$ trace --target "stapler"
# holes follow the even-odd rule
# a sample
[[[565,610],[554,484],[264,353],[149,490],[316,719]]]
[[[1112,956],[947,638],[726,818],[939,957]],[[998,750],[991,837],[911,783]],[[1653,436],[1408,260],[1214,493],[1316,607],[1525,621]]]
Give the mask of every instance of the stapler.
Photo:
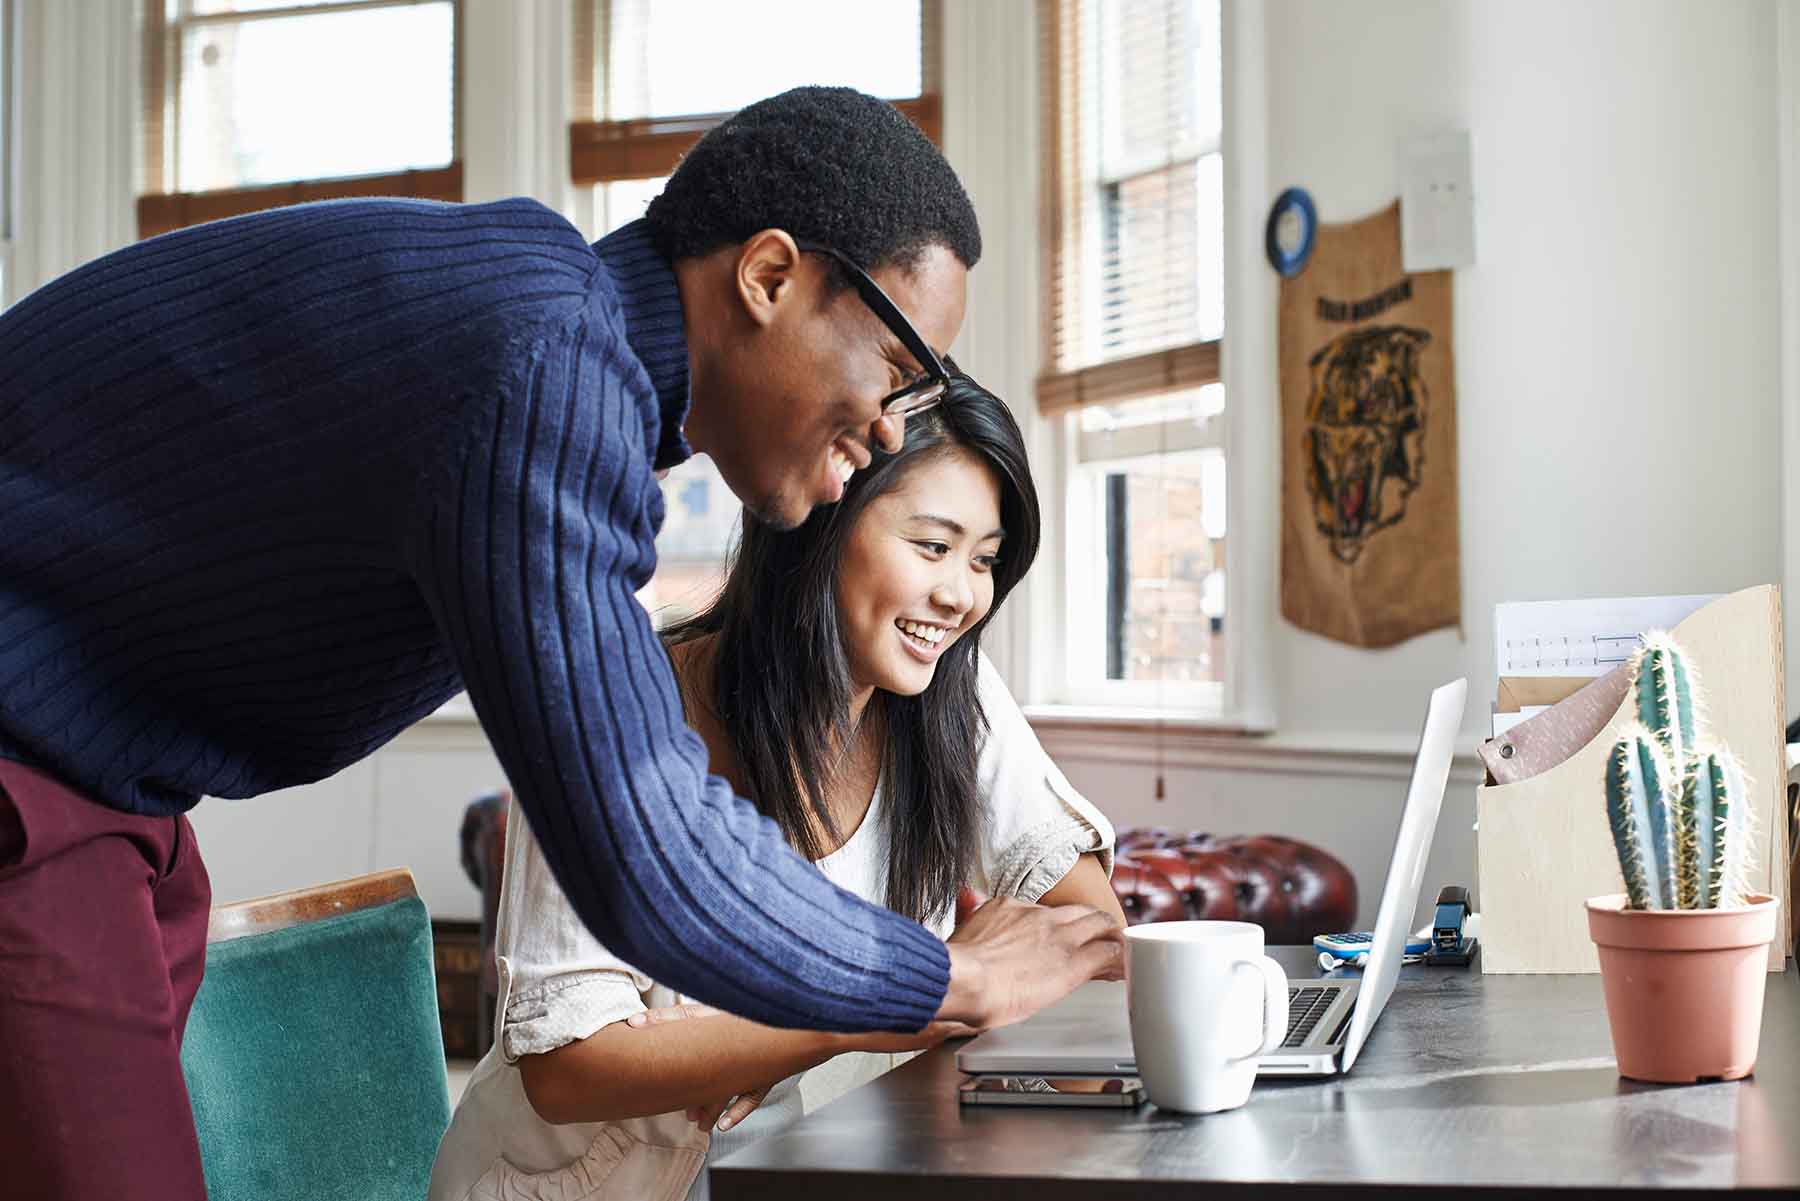
[[[1439,966],[1465,966],[1469,964],[1478,945],[1478,939],[1464,936],[1464,925],[1470,910],[1468,890],[1464,886],[1450,885],[1443,888],[1437,898],[1435,919],[1432,926],[1431,945],[1423,957],[1423,964]]]

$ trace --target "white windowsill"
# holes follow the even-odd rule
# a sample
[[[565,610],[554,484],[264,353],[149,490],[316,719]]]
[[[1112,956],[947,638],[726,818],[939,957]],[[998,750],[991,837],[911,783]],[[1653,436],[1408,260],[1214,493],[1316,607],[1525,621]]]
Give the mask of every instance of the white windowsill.
[[[1311,775],[1406,777],[1418,750],[1417,732],[1298,731],[1256,732],[1225,719],[1084,706],[1041,705],[1025,707],[1026,716],[1047,752],[1057,760],[1107,762],[1143,767],[1253,771]],[[1483,773],[1475,750],[1481,739],[1467,732],[1458,737],[1451,778],[1460,785],[1477,783]]]
[[[1060,704],[1023,705],[1023,711],[1034,729],[1114,729],[1126,731],[1178,730],[1187,733],[1203,733],[1223,738],[1261,737],[1268,733],[1226,716],[1197,712],[1116,705]]]

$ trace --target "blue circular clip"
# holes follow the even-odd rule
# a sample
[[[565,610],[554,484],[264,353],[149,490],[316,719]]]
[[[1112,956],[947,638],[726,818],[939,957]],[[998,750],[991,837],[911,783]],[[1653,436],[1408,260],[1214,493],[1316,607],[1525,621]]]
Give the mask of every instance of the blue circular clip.
[[[1314,247],[1318,222],[1315,206],[1308,192],[1298,187],[1290,187],[1279,195],[1271,209],[1265,231],[1265,250],[1271,265],[1284,277],[1291,278],[1303,271]]]

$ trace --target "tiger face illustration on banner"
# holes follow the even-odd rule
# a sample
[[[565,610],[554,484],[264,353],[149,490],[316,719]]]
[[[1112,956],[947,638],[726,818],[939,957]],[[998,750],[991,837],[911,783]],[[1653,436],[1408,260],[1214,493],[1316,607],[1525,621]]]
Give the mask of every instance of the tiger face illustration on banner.
[[[1312,386],[1303,438],[1307,465],[1306,483],[1319,532],[1328,539],[1333,554],[1345,563],[1354,563],[1371,537],[1405,518],[1407,499],[1422,481],[1428,396],[1419,368],[1420,352],[1432,339],[1425,329],[1384,325],[1352,330],[1338,336],[1311,357]]]

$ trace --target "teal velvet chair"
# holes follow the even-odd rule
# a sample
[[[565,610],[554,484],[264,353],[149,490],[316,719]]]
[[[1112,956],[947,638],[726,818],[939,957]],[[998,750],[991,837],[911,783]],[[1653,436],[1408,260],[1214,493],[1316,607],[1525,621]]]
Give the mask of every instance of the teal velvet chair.
[[[366,1201],[417,1201],[426,1194],[432,1162],[449,1117],[445,1062],[438,1017],[430,924],[410,872],[401,869],[218,908],[211,913],[205,976],[192,1010],[182,1050],[210,1201],[318,1201],[324,1197]]]

